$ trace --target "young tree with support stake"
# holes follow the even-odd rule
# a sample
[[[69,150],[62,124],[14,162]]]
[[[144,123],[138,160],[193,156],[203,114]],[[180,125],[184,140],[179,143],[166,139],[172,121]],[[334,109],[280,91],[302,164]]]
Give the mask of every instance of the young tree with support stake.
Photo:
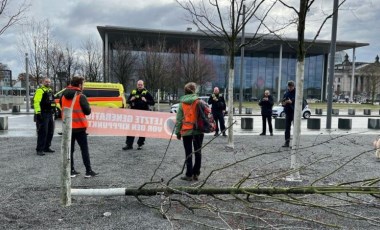
[[[297,22],[297,32],[298,46],[295,48],[297,52],[296,82],[296,98],[294,116],[294,122],[293,120],[294,127],[292,143],[291,156],[291,169],[295,171],[286,179],[293,181],[293,179],[297,181],[301,179],[300,176],[297,161],[297,153],[299,150],[300,143],[301,125],[301,115],[303,99],[304,81],[304,76],[305,58],[308,48],[312,45],[319,35],[321,30],[329,18],[330,19],[336,12],[333,11],[329,16],[325,17],[315,36],[314,35],[313,43],[308,47],[305,46],[305,32],[307,15],[311,10],[311,8],[315,2],[315,0],[299,0],[299,8],[297,11],[296,7],[289,4],[282,0],[278,1],[285,7],[292,10],[295,13]],[[340,6],[346,1],[344,0],[338,5]],[[290,45],[291,49],[293,47]]]
[[[207,1],[203,0],[199,1],[193,0],[176,0],[184,10],[186,10],[190,18],[189,20],[201,31],[215,40],[223,44],[229,57],[228,86],[228,111],[232,111],[228,115],[228,123],[230,126],[233,122],[233,92],[235,73],[235,56],[241,47],[251,43],[261,37],[258,34],[264,21],[272,8],[275,5],[276,1],[255,0],[246,1],[242,0],[221,1],[217,0]],[[256,19],[258,25],[254,34],[251,39],[248,39],[244,44],[240,44],[240,35],[244,27],[254,19]],[[234,149],[233,132],[232,128],[228,130],[228,147]],[[245,17],[243,17],[243,11],[244,5],[246,6],[245,11]],[[270,4],[264,4],[264,2],[269,2]]]

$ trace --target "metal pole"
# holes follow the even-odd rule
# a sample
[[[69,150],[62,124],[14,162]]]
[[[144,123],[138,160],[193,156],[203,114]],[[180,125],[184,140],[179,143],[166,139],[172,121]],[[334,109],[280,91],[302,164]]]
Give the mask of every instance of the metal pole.
[[[281,98],[281,86],[282,70],[282,55],[283,47],[281,43],[280,47],[279,60],[279,74],[278,81],[277,98],[277,102],[280,102]]]
[[[28,53],[25,53],[25,66],[26,70],[25,68],[26,80],[26,112],[29,112],[30,106],[30,100],[29,83],[29,73],[28,68],[29,70],[28,64],[29,60],[28,59]]]
[[[240,83],[239,100],[239,114],[242,114],[242,110],[243,92],[243,84],[244,66],[244,51],[245,35],[245,24],[244,26],[245,20],[245,5],[243,5],[243,21],[242,19],[243,25],[242,29],[241,46],[242,44],[241,51],[241,57],[240,74]]]
[[[331,129],[331,124],[332,104],[333,85],[334,75],[334,64],[335,60],[336,44],[337,29],[338,13],[338,0],[334,0],[334,5],[333,9],[334,15],[333,13],[332,29],[331,42],[330,51],[329,68],[328,95],[327,114],[326,125],[326,129]]]
[[[352,65],[352,72],[351,83],[350,96],[350,100],[353,101],[353,95],[354,87],[355,71],[355,46],[353,49]]]

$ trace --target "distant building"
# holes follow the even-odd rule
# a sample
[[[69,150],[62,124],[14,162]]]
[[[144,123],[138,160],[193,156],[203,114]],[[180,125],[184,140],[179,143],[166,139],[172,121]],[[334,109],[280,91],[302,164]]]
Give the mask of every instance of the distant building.
[[[260,43],[245,48],[243,80],[240,82],[240,53],[236,52],[235,61],[234,98],[237,98],[240,86],[243,86],[244,99],[261,96],[266,89],[271,91],[275,98],[280,98],[287,88],[287,80],[296,80],[296,71],[297,55],[295,49],[289,46],[297,47],[298,42],[297,39],[290,39],[282,40],[274,36],[267,35],[261,38]],[[133,28],[109,26],[98,26],[97,28],[103,42],[104,76],[105,80],[110,81],[115,81],[115,77],[110,69],[113,66],[115,50],[115,43],[127,39],[133,42],[133,49],[137,52],[142,52],[144,45],[148,44],[152,44],[158,41],[165,41],[167,49],[177,46],[182,42],[186,41],[190,41],[196,44],[198,48],[213,64],[215,68],[217,78],[212,82],[212,86],[217,86],[222,90],[226,88],[228,83],[227,79],[228,73],[227,57],[223,48],[224,43],[219,38],[212,35],[205,35],[203,32],[190,30],[182,31],[174,31]],[[327,78],[328,56],[330,49],[330,40],[320,40],[314,41],[305,39],[305,45],[309,47],[305,60],[304,91],[305,98],[313,98],[325,100],[327,93]],[[367,43],[359,43],[352,41],[336,41],[336,52],[358,48],[370,45]],[[245,36],[247,41],[255,35],[248,33]],[[342,90],[346,85],[339,84]]]
[[[374,63],[360,62],[355,62],[355,68],[353,72],[353,65],[349,58],[347,53],[342,63],[335,65],[334,82],[334,93],[337,97],[337,99],[341,98],[349,98],[350,101],[364,101],[371,98],[370,93],[374,90],[380,93],[380,80],[378,80],[380,73],[380,68],[379,57],[377,56]],[[351,90],[353,90],[352,95],[352,99],[351,96]],[[354,73],[354,78],[351,77]]]

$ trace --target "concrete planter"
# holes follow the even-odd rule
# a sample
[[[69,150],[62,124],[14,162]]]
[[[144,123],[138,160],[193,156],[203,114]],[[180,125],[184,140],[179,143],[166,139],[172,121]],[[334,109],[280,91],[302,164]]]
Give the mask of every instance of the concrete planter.
[[[254,122],[253,118],[241,118],[241,129],[245,129],[252,130],[253,128],[253,120]]]
[[[348,115],[355,115],[355,109],[348,109]]]
[[[7,104],[1,104],[1,110],[6,111],[10,110],[9,109],[9,105]]]
[[[332,115],[339,115],[339,109],[332,109]]]
[[[285,129],[286,127],[286,119],[284,118],[275,118],[275,129]]]
[[[322,109],[315,109],[315,114],[318,115],[322,115],[323,111]]]
[[[12,108],[12,113],[19,113],[20,111],[20,105],[14,105]]]
[[[8,117],[6,116],[2,117],[0,117],[0,130],[8,130]]]
[[[315,129],[319,130],[320,128],[321,123],[320,118],[309,118],[307,121],[307,128],[310,129]]]
[[[252,108],[245,108],[245,114],[252,114]]]
[[[364,115],[371,115],[371,110],[369,109],[364,109],[363,112]]]
[[[370,118],[368,120],[368,129],[380,129],[380,119],[376,119]]]
[[[343,118],[339,118],[338,121],[338,129],[351,129],[352,127],[352,119]]]

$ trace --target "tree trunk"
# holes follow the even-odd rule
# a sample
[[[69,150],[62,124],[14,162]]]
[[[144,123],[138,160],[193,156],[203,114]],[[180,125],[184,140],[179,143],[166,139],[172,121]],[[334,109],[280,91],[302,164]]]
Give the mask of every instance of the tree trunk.
[[[235,69],[231,68],[229,70],[229,74],[228,93],[228,126],[230,126],[233,122],[233,115],[234,111],[233,104],[233,94],[234,76],[234,70]],[[227,146],[233,149],[234,147],[233,130],[233,126],[231,126],[228,131],[228,144]]]
[[[150,196],[156,196],[157,194],[164,193],[167,195],[172,194],[182,194],[184,193],[194,195],[203,195],[244,194],[264,194],[268,195],[291,194],[336,194],[341,193],[370,194],[380,194],[380,188],[376,186],[372,187],[364,187],[356,186],[358,187],[328,186],[310,186],[306,187],[263,187],[259,188],[255,187],[217,187],[219,188],[211,187],[204,187],[200,188],[196,187],[176,187],[144,188],[140,189],[136,188],[118,188],[96,189],[72,189],[70,193],[74,196]]]
[[[295,107],[293,125],[294,126],[293,130],[293,134],[291,154],[291,167],[289,167],[293,170],[298,168],[297,159],[297,152],[299,148],[300,143],[301,127],[302,111],[303,97],[304,75],[304,60],[300,61],[297,61],[296,84],[296,92]],[[300,175],[298,169],[287,178],[289,180],[301,180]]]

